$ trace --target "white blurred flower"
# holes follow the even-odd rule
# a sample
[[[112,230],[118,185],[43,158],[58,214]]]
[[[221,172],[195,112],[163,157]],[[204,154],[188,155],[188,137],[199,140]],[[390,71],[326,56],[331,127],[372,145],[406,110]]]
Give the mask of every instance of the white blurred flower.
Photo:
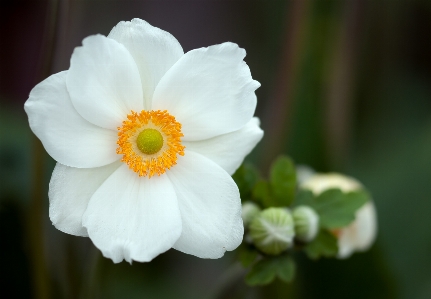
[[[357,251],[365,251],[369,249],[375,240],[377,233],[377,213],[373,202],[369,201],[356,212],[355,219],[348,227],[334,231],[338,238],[338,245],[339,247],[338,258],[347,258]],[[350,177],[335,173],[330,173],[326,174],[317,174],[305,181],[300,187],[311,190],[316,196],[326,190],[333,188],[339,188],[344,192],[348,192],[361,189],[362,185],[356,180]]]
[[[172,247],[180,251],[204,258],[219,258],[228,250],[233,250],[241,243],[243,234],[239,190],[230,175],[237,169],[245,157],[263,136],[258,119],[253,116],[256,105],[255,90],[261,85],[252,78],[247,64],[243,60],[246,51],[231,42],[194,50],[184,54],[181,46],[172,35],[141,20],[135,19],[130,22],[120,22],[107,37],[100,35],[88,36],[72,55],[70,69],[51,76],[36,86],[31,92],[25,106],[31,128],[41,141],[49,154],[58,162],[52,175],[49,192],[50,206],[50,218],[57,229],[70,234],[89,237],[105,256],[116,262],[124,260],[148,261]]]

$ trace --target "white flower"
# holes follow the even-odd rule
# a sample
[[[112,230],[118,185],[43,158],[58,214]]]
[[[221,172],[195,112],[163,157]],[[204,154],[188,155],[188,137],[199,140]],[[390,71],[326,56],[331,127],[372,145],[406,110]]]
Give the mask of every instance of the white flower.
[[[365,251],[369,249],[375,240],[377,233],[377,219],[376,210],[373,202],[369,201],[356,212],[355,219],[348,227],[335,231],[338,237],[338,245],[339,249],[338,256],[340,258],[347,258],[357,251]],[[317,174],[310,178],[301,185],[302,188],[310,189],[316,196],[326,190],[333,188],[338,188],[345,192],[349,192],[363,188],[361,184],[356,180],[350,177],[335,173],[330,173],[326,174]]]
[[[69,70],[51,76],[35,87],[25,105],[31,128],[41,141],[49,154],[58,162],[52,174],[49,193],[50,205],[50,218],[57,229],[70,234],[89,237],[105,256],[116,262],[124,260],[149,261],[159,254],[171,248],[203,258],[219,258],[228,250],[233,250],[241,243],[243,235],[240,198],[237,186],[230,176],[263,136],[258,119],[253,117],[256,105],[255,90],[261,85],[252,78],[247,64],[243,60],[246,51],[231,42],[193,50],[184,54],[180,44],[172,35],[141,20],[135,19],[130,22],[120,22],[107,37],[101,35],[89,36],[73,53]]]

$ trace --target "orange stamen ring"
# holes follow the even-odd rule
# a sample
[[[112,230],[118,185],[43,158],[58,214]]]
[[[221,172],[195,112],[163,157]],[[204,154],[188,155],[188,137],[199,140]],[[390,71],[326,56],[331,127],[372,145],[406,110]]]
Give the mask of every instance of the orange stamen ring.
[[[123,125],[117,128],[119,137],[117,143],[119,146],[115,152],[123,155],[121,161],[125,163],[140,176],[147,176],[150,178],[156,174],[159,176],[176,164],[177,159],[177,155],[184,156],[184,152],[185,146],[182,145],[180,138],[184,136],[181,131],[181,124],[171,115],[166,111],[154,110],[150,111],[143,110],[139,113],[132,111],[127,116],[127,120],[123,121]],[[148,128],[158,130],[163,138],[163,145],[158,152],[150,155],[144,153],[137,147],[137,140],[139,133]]]

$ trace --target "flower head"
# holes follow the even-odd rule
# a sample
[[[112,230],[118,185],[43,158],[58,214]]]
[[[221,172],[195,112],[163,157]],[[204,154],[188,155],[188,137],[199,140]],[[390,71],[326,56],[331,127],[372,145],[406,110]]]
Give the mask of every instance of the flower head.
[[[339,249],[338,254],[338,258],[347,258],[357,251],[366,251],[373,243],[376,237],[377,231],[377,218],[375,206],[372,201],[369,201],[358,210],[355,215],[355,220],[347,227],[334,231],[338,239],[338,245]],[[339,188],[341,191],[346,192],[354,191],[363,188],[360,182],[350,177],[335,173],[330,173],[326,174],[317,174],[311,177],[302,184],[301,187],[311,190],[316,196],[326,190],[333,188]]]
[[[247,64],[243,60],[246,52],[231,42],[184,52],[177,40],[170,34],[138,19],[120,23],[107,36],[97,35],[84,38],[83,46],[74,49],[69,70],[54,74],[36,86],[31,92],[25,106],[31,128],[41,141],[49,154],[58,162],[53,172],[49,188],[50,218],[57,229],[70,234],[89,237],[105,256],[116,262],[124,260],[148,261],[172,247],[183,252],[204,258],[219,258],[228,250],[233,250],[241,243],[244,229],[241,217],[241,207],[238,189],[230,176],[239,166],[244,158],[263,136],[258,119],[253,117],[256,105],[255,90],[261,85],[252,78]]]

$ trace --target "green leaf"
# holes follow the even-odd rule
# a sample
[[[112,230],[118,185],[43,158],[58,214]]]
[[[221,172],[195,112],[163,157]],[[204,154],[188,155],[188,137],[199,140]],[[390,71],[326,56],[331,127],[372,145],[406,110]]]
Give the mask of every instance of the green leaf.
[[[252,197],[255,201],[259,203],[265,208],[267,208],[273,206],[273,202],[271,196],[268,182],[264,180],[259,180],[255,185],[253,189],[252,196]]]
[[[271,168],[270,175],[270,181],[271,193],[274,202],[274,206],[289,206],[293,201],[296,189],[296,172],[295,167],[293,162],[290,158],[285,156],[281,156],[274,162]]]
[[[260,178],[260,173],[253,165],[248,163],[243,163],[232,176],[238,187],[240,192],[240,196],[242,201],[250,200],[254,186]]]
[[[244,267],[248,267],[255,261],[258,256],[258,254],[257,250],[250,246],[244,243],[239,247],[238,256],[238,258],[240,262]]]
[[[246,283],[252,286],[257,285],[264,285],[268,284],[272,282],[276,276],[277,272],[277,268],[275,263],[273,263],[272,259],[263,259],[258,262],[254,264],[252,268],[245,278]]]
[[[281,257],[278,268],[277,275],[281,280],[285,282],[289,282],[293,281],[295,275],[296,269],[296,267],[293,259],[288,256],[285,255]]]
[[[338,251],[337,239],[333,234],[326,230],[321,230],[314,240],[307,244],[304,249],[309,258],[313,259],[317,259],[323,256],[326,257],[334,257],[337,255]]]
[[[371,198],[365,191],[356,191],[348,193],[345,193],[338,189],[330,189],[321,194],[314,200],[313,207],[319,215],[320,219],[320,226],[329,229],[341,228],[350,224],[355,218],[355,212]]]
[[[293,260],[287,255],[280,255],[282,256],[270,257],[266,257],[255,264],[253,266],[249,273],[247,274],[245,279],[247,284],[254,286],[255,285],[265,285],[270,283],[276,278],[274,277],[279,277],[282,281],[286,282],[290,282],[293,280],[295,273],[295,265]]]
[[[300,189],[296,195],[295,202],[295,206],[305,205],[308,206],[312,206],[314,201],[315,196],[314,196],[313,192],[307,189]]]

